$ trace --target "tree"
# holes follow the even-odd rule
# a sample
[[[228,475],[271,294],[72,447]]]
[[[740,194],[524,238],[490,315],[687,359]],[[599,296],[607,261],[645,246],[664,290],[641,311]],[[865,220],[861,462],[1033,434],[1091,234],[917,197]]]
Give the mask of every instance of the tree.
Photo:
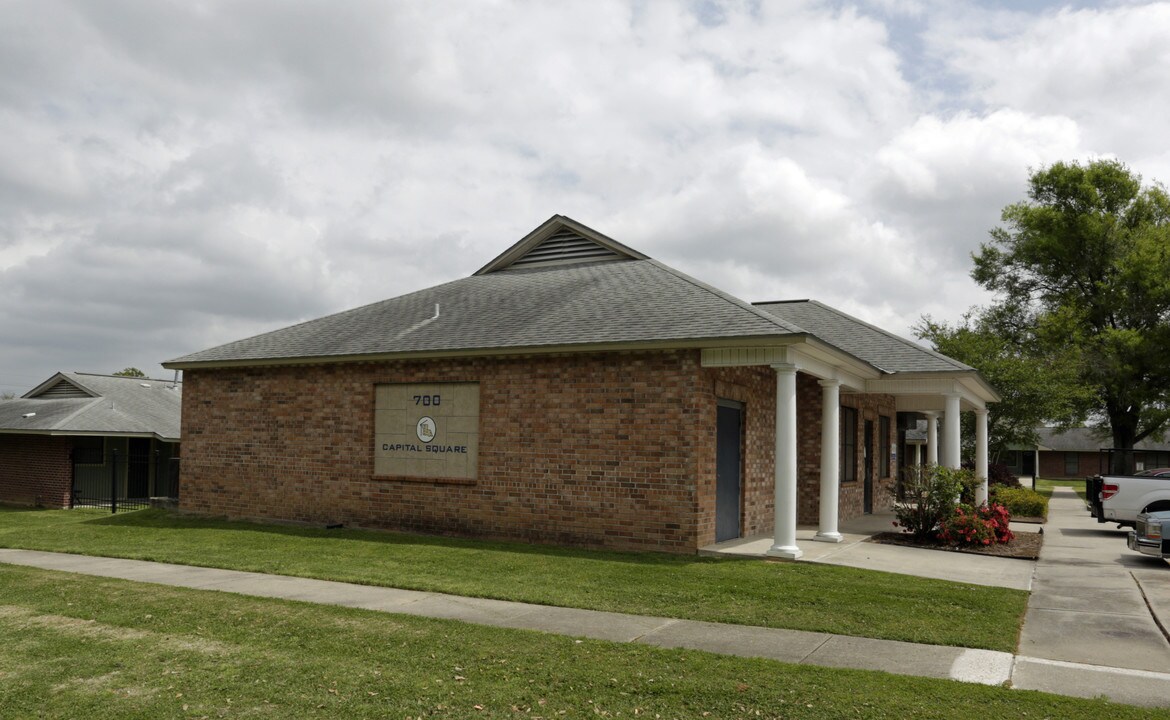
[[[1142,438],[1162,435],[1170,418],[1170,354],[1164,351],[1170,341],[1170,197],[1162,186],[1143,187],[1140,177],[1116,160],[1098,160],[1086,164],[1058,163],[1030,174],[1028,200],[1007,206],[1001,215],[1004,226],[991,231],[991,240],[974,255],[973,279],[996,294],[997,310],[1029,319],[1022,330],[1040,352],[1070,364],[1082,384],[1093,391],[1089,414],[1111,429],[1114,447],[1130,449]]]
[[[1068,425],[1078,422],[1092,402],[1092,391],[1082,384],[1076,369],[1076,360],[1065,353],[1054,355],[1043,352],[1024,330],[1029,323],[1017,309],[1001,307],[989,309],[972,309],[959,324],[949,325],[924,316],[913,329],[918,337],[931,343],[937,351],[976,368],[1001,395],[1002,400],[994,405],[988,419],[989,456],[997,463],[1002,453],[1013,446],[1033,446],[1038,442],[1037,427],[1049,423]],[[974,446],[974,418],[964,415],[964,442]]]
[[[120,376],[140,378],[145,378],[146,374],[140,370],[134,367],[127,367],[122,370],[112,374],[115,376]]]

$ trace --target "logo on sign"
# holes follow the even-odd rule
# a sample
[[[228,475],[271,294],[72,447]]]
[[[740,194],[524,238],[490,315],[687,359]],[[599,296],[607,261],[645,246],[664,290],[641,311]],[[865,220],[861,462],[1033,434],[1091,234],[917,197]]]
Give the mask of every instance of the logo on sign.
[[[416,426],[416,434],[419,440],[424,443],[430,443],[435,437],[437,431],[435,421],[430,416],[425,416],[420,418]]]

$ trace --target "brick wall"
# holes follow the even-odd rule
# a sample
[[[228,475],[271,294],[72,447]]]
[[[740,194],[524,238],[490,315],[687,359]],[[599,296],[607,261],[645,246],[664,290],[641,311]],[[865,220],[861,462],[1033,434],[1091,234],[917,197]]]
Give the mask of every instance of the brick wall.
[[[698,352],[627,353],[186,371],[184,380],[183,419],[182,508],[189,511],[234,517],[329,523],[566,544],[690,552],[705,542],[707,511],[697,511],[697,478],[714,478],[715,376],[701,371]],[[474,481],[374,477],[372,456],[374,385],[392,382],[476,382],[480,383],[479,472]],[[762,428],[748,431],[754,448]]]
[[[856,444],[857,480],[839,485],[839,522],[864,515],[864,480],[865,474],[864,441],[865,424],[867,420],[873,423],[874,451],[870,459],[873,476],[873,507],[875,511],[888,508],[892,505],[891,490],[895,483],[893,462],[884,478],[880,473],[879,453],[888,453],[890,444],[896,441],[896,406],[894,397],[889,395],[868,395],[840,393],[840,406],[855,408],[858,412]],[[819,521],[821,444],[822,389],[816,378],[803,374],[797,375],[798,450],[798,503],[797,522],[804,525],[817,525]],[[884,440],[880,437],[880,416],[888,417],[890,422],[890,436]]]
[[[703,385],[707,417],[715,418],[718,398],[743,402],[742,479],[741,534],[747,536],[772,533],[774,521],[774,479],[776,375],[769,367],[736,367],[732,368],[704,368]],[[716,424],[712,422],[699,426],[700,440],[698,444],[699,468],[709,468],[700,474],[697,497],[697,527],[699,548],[715,542]]]
[[[1100,452],[1084,452],[1068,453],[1061,451],[1043,451],[1039,451],[1039,463],[1038,476],[1042,478],[1064,478],[1081,479],[1098,474],[1100,466],[1103,461]],[[1066,465],[1066,456],[1076,456],[1076,473],[1069,473],[1073,468]]]
[[[0,502],[21,505],[52,507],[68,507],[71,488],[72,468],[70,458],[72,443],[70,437],[29,435],[0,435]]]
[[[679,351],[203,370],[185,372],[181,509],[205,514],[370,527],[576,545],[689,552],[715,541],[716,402],[721,397],[744,403],[742,532],[745,536],[772,533],[774,513],[775,372],[767,367],[701,368],[697,351]],[[392,383],[478,382],[480,389],[479,464],[475,480],[373,476],[374,385]],[[814,524],[818,521],[821,391],[815,378],[798,373],[798,523]],[[859,454],[865,420],[895,415],[893,397],[842,395],[842,403],[859,408]],[[861,481],[841,486],[841,520],[862,514]],[[885,507],[892,478],[877,478],[874,491],[875,508]]]
[[[858,422],[856,443],[857,451],[857,481],[849,483],[842,483],[840,491],[840,521],[864,515],[864,490],[865,462],[870,463],[873,479],[872,499],[874,511],[892,508],[896,469],[893,461],[889,465],[889,473],[884,477],[880,472],[880,454],[888,454],[891,446],[896,442],[896,401],[892,395],[866,394],[841,394],[842,407],[852,407],[858,409]],[[867,421],[872,422],[873,432],[873,452],[867,461],[864,457],[864,441],[865,425]],[[889,417],[889,437],[881,438],[880,416]]]
[[[798,372],[797,379],[797,414],[798,420],[797,453],[797,523],[803,525],[817,525],[819,520],[821,443],[822,392],[817,378]]]

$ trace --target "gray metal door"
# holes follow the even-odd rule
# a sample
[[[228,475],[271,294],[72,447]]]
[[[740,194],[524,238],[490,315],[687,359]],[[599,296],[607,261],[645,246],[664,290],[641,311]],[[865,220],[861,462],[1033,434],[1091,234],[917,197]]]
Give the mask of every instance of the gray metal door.
[[[716,542],[741,537],[741,469],[742,405],[728,401],[720,401],[717,412]]]
[[[869,514],[873,512],[874,453],[874,422],[867,420],[864,424],[864,479],[863,502],[863,512]]]

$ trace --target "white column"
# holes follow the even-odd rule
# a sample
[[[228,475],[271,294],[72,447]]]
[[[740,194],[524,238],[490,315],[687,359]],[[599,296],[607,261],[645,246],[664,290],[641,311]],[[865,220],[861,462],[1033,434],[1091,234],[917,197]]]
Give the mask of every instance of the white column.
[[[945,398],[944,421],[944,438],[943,461],[946,466],[958,469],[961,464],[960,435],[960,396],[956,394],[947,394]]]
[[[839,502],[839,459],[840,445],[839,380],[821,380],[820,384],[822,388],[822,416],[820,481],[819,529],[813,540],[840,543],[843,539],[838,530]]]
[[[937,465],[939,461],[938,444],[938,435],[937,412],[924,412],[927,419],[928,430],[926,452],[926,463],[929,465]]]
[[[789,364],[772,365],[777,377],[775,430],[774,545],[766,552],[769,556],[793,559],[801,557],[803,553],[796,544],[796,524],[797,470],[796,453],[797,439],[796,382],[796,366]]]
[[[975,411],[976,455],[976,475],[982,483],[976,488],[975,501],[976,506],[985,504],[988,499],[988,413],[986,409]]]
[[[1034,470],[1032,480],[1032,489],[1035,490],[1036,488],[1036,481],[1039,475],[1039,464],[1040,460],[1039,451],[1038,447],[1034,452]]]

